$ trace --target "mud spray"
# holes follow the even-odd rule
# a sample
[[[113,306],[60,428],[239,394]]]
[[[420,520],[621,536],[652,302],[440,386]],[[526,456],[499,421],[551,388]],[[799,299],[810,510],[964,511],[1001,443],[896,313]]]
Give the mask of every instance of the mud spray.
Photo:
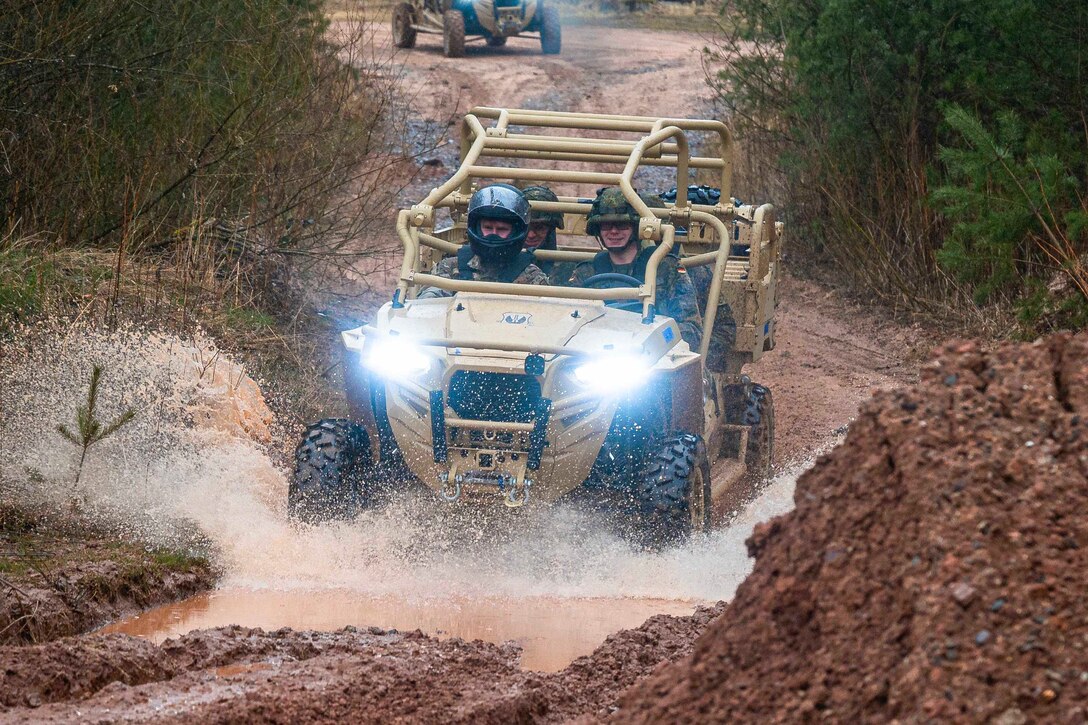
[[[416,494],[350,522],[316,527],[291,526],[285,516],[286,475],[269,457],[273,445],[291,446],[278,431],[256,383],[200,334],[190,339],[132,329],[113,331],[42,328],[26,331],[6,346],[0,373],[0,449],[1,493],[53,506],[78,505],[91,520],[152,546],[197,547],[207,550],[223,572],[218,591],[121,623],[120,630],[157,639],[219,624],[326,629],[371,625],[498,641],[515,638],[525,646],[524,667],[557,670],[619,628],[636,626],[653,613],[689,614],[696,605],[730,599],[752,566],[743,544],[755,524],[790,509],[798,466],[778,476],[732,525],[680,548],[651,553],[634,549],[584,513],[563,506],[499,519],[458,517],[426,495]],[[106,369],[97,409],[105,420],[130,407],[138,413],[135,421],[90,450],[78,486],[74,482],[78,451],[57,433],[59,423],[72,424],[77,408],[84,404],[92,363]]]

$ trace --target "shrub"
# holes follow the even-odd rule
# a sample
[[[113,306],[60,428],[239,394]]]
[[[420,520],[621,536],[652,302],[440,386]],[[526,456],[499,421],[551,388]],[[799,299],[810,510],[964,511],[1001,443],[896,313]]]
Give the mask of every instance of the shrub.
[[[307,0],[217,0],[71,3],[60,0],[23,0],[8,5],[0,18],[0,146],[4,169],[0,177],[0,223],[39,238],[38,251],[54,245],[92,245],[113,250],[171,252],[212,219],[224,256],[274,254],[349,237],[359,225],[363,194],[371,187],[360,181],[368,156],[383,145],[384,119],[392,92],[390,81],[371,64],[350,64],[342,60],[357,36],[331,43],[320,3]]]
[[[1014,296],[1021,316],[1030,329],[1056,327],[1081,327],[1088,323],[1088,205],[1081,180],[1055,153],[1026,154],[1018,158],[1014,149],[1024,149],[1024,127],[1014,113],[1000,116],[997,136],[987,130],[978,118],[960,107],[951,107],[945,116],[949,125],[963,136],[964,147],[944,147],[939,155],[947,171],[947,183],[934,191],[934,198],[953,224],[938,256],[941,263],[974,288],[977,302],[984,303],[997,296]]]
[[[1052,155],[1076,175],[1084,177],[1086,159],[1084,110],[1086,101],[1084,37],[1088,37],[1088,6],[1078,0],[997,0],[981,4],[972,0],[930,0],[921,4],[887,0],[734,0],[729,10],[734,28],[723,31],[706,53],[709,78],[750,148],[775,158],[792,193],[786,204],[793,224],[792,245],[810,267],[830,268],[858,290],[917,309],[931,307],[931,299],[953,295],[954,285],[936,261],[948,229],[957,222],[952,207],[934,208],[930,191],[948,181],[950,172],[937,149],[958,147],[962,133],[945,120],[945,108],[955,105],[968,109],[988,126],[1008,112],[1016,115],[1023,127],[1018,155]]]

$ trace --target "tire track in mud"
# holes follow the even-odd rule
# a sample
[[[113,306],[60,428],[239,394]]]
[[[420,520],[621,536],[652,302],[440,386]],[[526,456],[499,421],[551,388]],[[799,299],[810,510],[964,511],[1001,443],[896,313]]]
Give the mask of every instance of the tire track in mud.
[[[404,65],[404,88],[417,92],[412,104],[417,113],[431,119],[457,118],[474,106],[538,107],[533,101],[540,98],[553,99],[556,109],[632,115],[660,115],[665,108],[670,115],[691,115],[704,108],[711,98],[699,60],[699,37],[686,33],[573,25],[564,27],[564,48],[561,56],[541,56],[536,40],[513,40],[504,48],[471,47],[464,59],[445,59],[438,44],[428,43],[428,36],[421,36],[417,49],[401,52],[397,57]],[[379,30],[376,42],[384,41]]]

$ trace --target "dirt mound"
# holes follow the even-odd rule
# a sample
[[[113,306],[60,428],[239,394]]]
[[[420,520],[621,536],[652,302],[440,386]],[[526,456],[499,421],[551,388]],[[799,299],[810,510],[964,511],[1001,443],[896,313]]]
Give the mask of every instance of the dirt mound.
[[[881,721],[1083,721],[1088,714],[1088,674],[1084,650],[1088,639],[1088,429],[1088,334],[984,352],[971,343],[949,346],[924,370],[921,383],[911,390],[880,394],[866,406],[843,444],[797,482],[795,511],[758,528],[748,544],[758,562],[725,614],[707,629],[690,655],[628,691],[614,717],[626,721],[687,721],[790,722],[819,719]]]
[[[639,628],[613,634],[596,652],[551,675],[519,670],[517,646],[435,639],[417,632],[404,633],[376,628],[330,632],[265,631],[235,626],[198,631],[156,646],[124,635],[89,635],[33,646],[0,648],[0,714],[11,720],[65,719],[74,716],[92,720],[122,711],[135,718],[235,721],[258,719],[277,722],[388,720],[463,722],[562,722],[586,712],[606,714],[622,691],[661,665],[689,654],[696,637],[723,610],[723,605],[684,617],[654,616]]]
[[[698,635],[725,610],[725,602],[714,607],[701,608],[691,615],[682,617],[663,615],[654,616],[637,628],[618,632],[610,636],[591,655],[579,658],[562,671],[541,678],[540,683],[548,705],[544,721],[562,722],[585,713],[607,714],[614,706],[617,697],[631,685],[647,676],[664,663],[675,661],[689,654]]]

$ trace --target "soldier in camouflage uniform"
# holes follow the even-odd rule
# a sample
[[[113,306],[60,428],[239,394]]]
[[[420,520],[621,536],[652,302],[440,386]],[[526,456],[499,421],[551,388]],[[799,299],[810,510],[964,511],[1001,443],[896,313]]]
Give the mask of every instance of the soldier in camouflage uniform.
[[[726,372],[728,362],[727,355],[733,349],[736,339],[736,323],[729,304],[719,300],[718,307],[704,362],[706,369],[712,372]],[[688,272],[695,289],[700,310],[707,309],[710,288],[713,281],[715,266],[710,264],[691,267]],[[721,190],[705,186],[692,185],[687,188],[689,203],[711,205],[718,203]],[[655,194],[642,197],[651,206],[665,206],[664,199],[675,202],[678,190],[674,188],[659,196]],[[730,240],[722,240],[727,245]]]
[[[538,250],[557,250],[557,229],[563,228],[564,217],[562,212],[547,212],[534,209],[531,211],[529,232],[526,239],[525,246],[530,253],[534,253]],[[570,277],[576,265],[575,262],[555,262],[534,257],[534,263],[549,276],[553,284],[564,284]],[[525,187],[523,192],[529,201],[541,201],[558,202],[558,197],[548,187],[541,185]]]
[[[637,213],[628,203],[619,188],[611,187],[602,190],[593,203],[586,225],[587,233],[596,237],[605,250],[590,261],[583,262],[576,267],[570,279],[571,285],[580,286],[592,276],[607,273],[625,274],[644,282],[647,261],[656,247],[651,245],[641,249],[637,233],[639,218]],[[656,310],[660,313],[673,318],[678,324],[683,338],[692,350],[699,350],[702,332],[701,319],[694,289],[677,256],[671,253],[660,262],[657,272]]]
[[[493,184],[476,192],[469,201],[467,233],[469,244],[462,247],[456,256],[443,259],[436,265],[433,274],[451,279],[548,285],[548,277],[533,263],[531,255],[522,251],[529,228],[530,210],[529,204],[522,192],[508,184]],[[419,292],[418,298],[452,297],[452,292],[434,287],[427,287]]]

